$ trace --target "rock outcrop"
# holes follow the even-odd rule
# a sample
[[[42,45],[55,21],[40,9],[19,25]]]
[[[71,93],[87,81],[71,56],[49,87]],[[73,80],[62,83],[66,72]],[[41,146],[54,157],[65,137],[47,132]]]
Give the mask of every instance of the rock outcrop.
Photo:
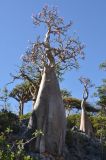
[[[103,156],[102,149],[100,148],[102,148],[100,143],[99,140],[92,138],[89,137],[89,136],[82,132],[78,131],[69,131],[67,134],[66,138],[67,138],[68,151],[68,156],[67,160],[106,160],[102,158],[104,157]]]

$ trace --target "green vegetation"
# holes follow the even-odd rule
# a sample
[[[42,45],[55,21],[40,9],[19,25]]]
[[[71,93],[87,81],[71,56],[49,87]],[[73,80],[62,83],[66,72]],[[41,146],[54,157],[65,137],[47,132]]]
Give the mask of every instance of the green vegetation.
[[[9,111],[3,109],[0,113],[0,132],[4,132],[6,129],[7,128],[11,128],[15,134],[16,133],[19,131],[20,125],[19,119],[17,115],[16,115],[10,111]]]
[[[95,136],[96,137],[99,139],[102,139],[100,138],[104,139],[105,144],[106,142],[106,116],[97,115],[95,116],[91,115],[90,118],[90,119],[92,123],[93,128]],[[74,114],[67,117],[67,127],[69,130],[73,128],[75,125],[78,129],[79,128],[80,122],[80,114]]]
[[[24,119],[29,119],[30,113],[27,114],[23,116],[19,117],[15,114],[9,111],[9,112],[6,110],[2,110],[0,113],[0,159],[3,160],[36,160],[36,158],[29,156],[24,147],[24,145],[30,141],[31,141],[31,139],[27,141],[27,140],[22,139],[19,135],[21,127],[21,121]],[[41,131],[40,129],[39,131],[35,131],[32,135],[32,139],[34,139],[39,136],[44,134]]]
[[[18,136],[20,129],[20,125],[22,120],[26,120],[29,119],[31,113],[26,114],[19,117],[15,114],[11,112],[6,110],[2,110],[0,113],[0,159],[5,160],[17,160],[21,158],[21,159],[26,160],[37,160],[35,159],[29,155],[27,153],[23,146],[24,142],[22,138],[21,140]],[[103,144],[105,147],[106,143],[106,117],[100,114],[96,114],[94,117],[94,115],[90,115],[90,119],[92,123],[94,131],[95,137],[98,139],[103,140]],[[78,129],[80,125],[80,114],[74,114],[67,117],[67,126],[66,143],[69,147],[70,146],[72,139],[72,128],[75,127]],[[42,134],[40,130],[39,132],[32,133],[34,137],[39,136],[39,134]]]
[[[1,133],[0,138],[0,159],[3,160],[36,160],[36,158],[31,158],[31,156],[27,155],[27,154],[24,149],[23,145],[23,141],[22,140],[16,141],[13,143],[9,143],[8,138],[10,135],[11,137],[10,133],[12,132],[8,132],[7,134],[8,129],[9,130],[8,127],[6,131]]]

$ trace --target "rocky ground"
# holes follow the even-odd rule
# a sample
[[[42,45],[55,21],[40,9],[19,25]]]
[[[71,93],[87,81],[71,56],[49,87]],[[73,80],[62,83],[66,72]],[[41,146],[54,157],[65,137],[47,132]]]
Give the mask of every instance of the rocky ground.
[[[104,150],[101,149],[102,147],[100,143],[97,139],[88,137],[88,136],[83,133],[76,131],[72,131],[71,134],[71,136],[68,143],[68,150],[69,152],[67,160],[105,160],[104,158],[106,157],[102,157],[105,155],[101,152]]]
[[[68,143],[64,153],[64,156],[59,157],[45,153],[43,154],[34,153],[30,153],[31,156],[33,157],[37,157],[38,160],[106,160],[105,150],[104,152],[100,143],[97,139],[91,138],[90,138],[86,135],[83,133],[76,131],[71,131],[70,137],[68,137]]]
[[[30,157],[37,157],[38,160],[106,160],[106,150],[103,149],[102,145],[99,140],[93,137],[92,138],[88,137],[85,133],[83,133],[78,130],[69,130],[68,132],[67,130],[66,141],[66,147],[64,152],[64,156],[59,157],[52,155],[51,155],[47,153],[41,154],[31,152],[28,154],[32,156]],[[26,121],[23,121],[22,130],[24,131],[26,125]]]

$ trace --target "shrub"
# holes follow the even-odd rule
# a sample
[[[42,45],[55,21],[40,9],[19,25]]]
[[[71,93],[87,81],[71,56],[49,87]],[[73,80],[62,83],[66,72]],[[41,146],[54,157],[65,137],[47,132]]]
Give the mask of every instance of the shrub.
[[[90,117],[94,130],[95,135],[97,138],[101,138],[101,137],[106,139],[106,117],[104,116],[99,116],[101,115],[97,116],[92,116]]]
[[[78,114],[74,114],[67,117],[67,128],[70,129],[75,126],[77,126],[79,129],[80,121],[80,115]]]
[[[94,133],[97,138],[100,138],[103,137],[101,138],[106,139],[106,117],[104,116],[99,116],[101,115],[97,116],[89,116],[90,119],[93,127]],[[80,123],[80,115],[78,114],[74,114],[67,117],[67,128],[70,129],[75,126],[77,126],[79,129]]]
[[[3,160],[36,160],[36,158],[32,157],[26,153],[25,149],[24,148],[24,144],[22,139],[18,140],[14,142],[11,142],[11,144],[8,140],[8,137],[13,135],[11,135],[12,129],[11,131],[8,127],[5,131],[6,132],[1,132],[0,137],[0,159]],[[37,136],[38,136],[37,132],[36,135]]]
[[[28,114],[21,115],[19,116],[20,120],[27,119],[29,119],[31,115],[31,113],[26,113]]]
[[[13,131],[13,133],[17,133],[19,131],[20,123],[19,125],[19,120],[18,116],[10,111],[4,110],[3,109],[0,113],[0,132],[3,132],[7,129],[5,128],[9,128],[10,127]]]

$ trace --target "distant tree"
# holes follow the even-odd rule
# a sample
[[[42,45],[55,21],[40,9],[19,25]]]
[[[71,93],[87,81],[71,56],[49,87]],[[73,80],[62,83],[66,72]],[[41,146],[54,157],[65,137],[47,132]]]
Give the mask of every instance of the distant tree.
[[[31,115],[28,127],[29,130],[41,129],[44,134],[44,136],[38,137],[34,146],[36,151],[43,152],[49,152],[53,154],[57,153],[61,155],[63,152],[65,141],[65,131],[66,123],[65,112],[60,91],[60,90],[56,73],[60,74],[64,71],[68,69],[77,68],[79,67],[78,60],[80,58],[84,59],[84,55],[83,50],[84,46],[80,43],[78,39],[71,36],[69,37],[68,31],[72,25],[71,21],[70,23],[66,25],[64,24],[64,20],[60,17],[58,15],[57,10],[54,6],[51,10],[47,7],[49,6],[45,6],[40,13],[35,16],[33,16],[33,21],[34,25],[39,26],[42,24],[44,25],[42,26],[46,26],[46,33],[43,41],[40,35],[37,39],[31,46],[23,57],[24,66],[26,66],[32,64],[36,66],[36,68],[42,71],[42,77],[37,97],[36,102],[34,106],[34,110]]]
[[[70,92],[66,89],[61,89],[60,92],[61,90],[61,95],[63,99],[66,98],[71,97],[71,92]]]
[[[101,106],[101,113],[105,115],[106,115],[106,79],[101,80],[103,81],[102,86],[101,84],[98,88],[97,86],[97,93],[94,94],[100,99],[97,101],[97,104]],[[101,63],[99,67],[101,68],[99,69],[101,69],[105,71],[106,71],[106,60],[102,63]]]
[[[101,63],[99,67],[101,67],[99,68],[106,71],[106,60],[102,63]]]
[[[104,79],[102,84],[98,87],[97,88],[97,93],[96,91],[95,96],[99,98],[97,102],[97,103],[101,108],[101,114],[106,116],[106,79]]]
[[[89,94],[89,88],[93,86],[90,80],[90,79],[82,77],[79,78],[81,79],[79,79],[84,88],[83,91],[83,97],[81,103],[81,110],[82,108],[81,115],[80,130],[86,133],[87,134],[89,135],[87,136],[92,136],[93,134],[93,130],[92,125],[89,118],[88,117],[88,116],[85,109],[85,103],[88,98]]]
[[[9,101],[8,103],[9,99],[9,92],[6,86],[4,88],[0,90],[0,95],[1,107],[6,110],[8,110],[9,106]]]
[[[71,114],[69,113],[73,110],[71,109],[76,109],[77,111],[81,110],[81,102],[82,100],[72,97],[64,97],[63,100],[65,108],[68,113],[69,116]],[[96,112],[96,113],[100,111],[100,109],[95,109],[97,108],[93,107],[93,105],[87,102],[85,102],[85,110],[88,112],[92,112],[92,113]]]
[[[24,103],[28,102],[28,101],[32,100],[32,97],[29,90],[30,86],[31,85],[27,82],[23,83],[19,84],[21,85],[16,85],[14,89],[13,87],[13,89],[10,93],[9,96],[17,100],[19,104],[19,115],[23,115],[24,107]]]
[[[40,83],[41,81],[41,71],[36,70],[36,67],[27,65],[26,67],[23,63],[23,65],[20,69],[19,74],[19,80],[21,78],[25,81],[29,82],[30,86],[29,84],[29,90],[32,97],[33,107],[34,109],[34,106],[38,92]]]
[[[35,63],[34,65],[32,64],[33,65],[29,64],[25,65],[24,62],[23,62],[21,66],[20,68],[19,66],[18,73],[15,75],[11,74],[12,80],[10,83],[7,84],[13,83],[15,80],[19,79],[23,81],[24,81],[22,85],[23,85],[24,91],[25,89],[29,90],[29,94],[30,92],[29,96],[32,96],[32,100],[31,98],[33,107],[34,109],[34,106],[36,99],[39,88],[40,83],[41,79],[41,71],[37,69]],[[26,84],[28,85],[26,89]],[[28,99],[30,98],[28,97],[27,97]]]

